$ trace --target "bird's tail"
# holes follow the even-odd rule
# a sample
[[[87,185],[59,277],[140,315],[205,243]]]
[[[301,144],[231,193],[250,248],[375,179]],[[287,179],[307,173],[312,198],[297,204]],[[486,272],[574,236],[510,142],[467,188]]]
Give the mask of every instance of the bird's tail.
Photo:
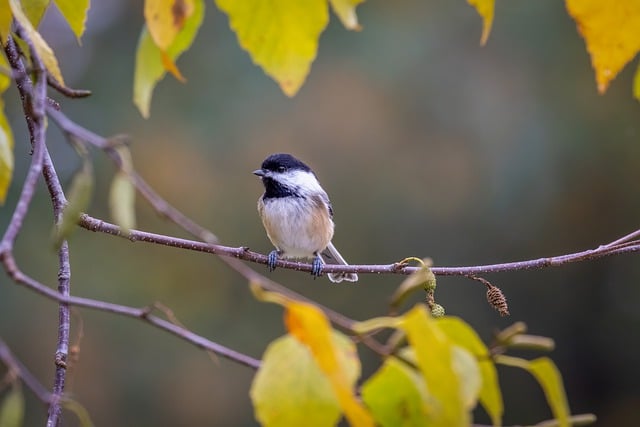
[[[331,242],[326,249],[321,253],[321,257],[326,264],[349,265]],[[358,275],[354,273],[328,273],[327,276],[331,282],[338,283],[344,280],[351,282],[356,282],[358,279]]]

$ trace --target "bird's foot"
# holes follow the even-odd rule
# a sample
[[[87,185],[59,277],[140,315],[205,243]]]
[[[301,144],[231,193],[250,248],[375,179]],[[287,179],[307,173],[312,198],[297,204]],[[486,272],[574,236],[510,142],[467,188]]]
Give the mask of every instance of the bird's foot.
[[[268,260],[267,264],[270,272],[274,271],[276,268],[276,264],[280,255],[280,253],[278,250],[274,250],[270,252],[268,256]]]
[[[314,277],[314,279],[322,275],[323,265],[324,264],[321,257],[317,255],[313,260],[311,273]]]

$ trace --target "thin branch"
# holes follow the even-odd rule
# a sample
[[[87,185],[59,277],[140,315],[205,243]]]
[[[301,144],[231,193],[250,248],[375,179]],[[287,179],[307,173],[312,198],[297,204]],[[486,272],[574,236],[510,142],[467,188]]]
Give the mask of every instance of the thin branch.
[[[151,309],[148,307],[138,308],[80,297],[62,295],[54,290],[23,273],[17,265],[13,254],[8,253],[0,261],[12,280],[43,296],[55,301],[73,306],[83,307],[87,308],[121,315],[127,317],[138,319],[146,322],[170,333],[192,344],[205,350],[211,351],[227,359],[254,369],[259,369],[260,361],[211,341],[189,330],[176,325],[166,320],[150,314]]]
[[[82,215],[79,224],[83,228],[125,238],[131,240],[157,244],[223,256],[266,265],[268,260],[267,256],[250,250],[246,247],[232,247],[216,244],[212,244],[136,230],[131,230],[129,234],[123,233],[118,226],[91,217],[87,215]],[[570,254],[540,259],[507,263],[464,267],[432,267],[431,271],[437,275],[456,276],[470,276],[477,274],[554,267],[576,262],[601,258],[617,254],[636,252],[640,251],[640,242],[635,241],[625,244],[619,244],[612,246],[602,246],[598,248]],[[352,272],[362,274],[412,274],[421,268],[397,263],[381,265],[336,265],[328,264],[323,267],[323,272]],[[284,260],[278,260],[277,266],[283,268],[299,271],[311,272],[312,266],[306,263]]]
[[[5,342],[0,337],[0,360],[24,382],[27,386],[37,397],[41,401],[46,404],[50,402],[52,398],[52,395],[37,379],[13,354]]]
[[[70,308],[67,303],[59,302],[58,337],[55,358],[56,371],[53,389],[54,398],[59,402],[62,398],[66,382],[67,362],[69,352],[70,330]],[[56,227],[61,223],[63,210],[66,200],[59,180],[48,151],[45,153],[43,173],[52,199]],[[58,251],[59,262],[58,283],[58,290],[59,294],[66,297],[70,296],[70,287],[71,271],[68,242],[64,239]],[[61,412],[61,408],[59,404],[48,412],[51,427],[58,425]]]
[[[45,105],[47,101],[46,91],[47,83],[47,72],[30,38],[26,36],[20,25],[16,22],[17,31],[29,47],[31,59],[36,73],[34,83],[28,77],[22,60],[16,54],[17,50],[14,39],[8,43],[7,49],[12,51],[11,66],[21,82],[18,89],[23,100],[24,114],[28,119],[29,131],[34,149],[34,159],[38,151],[39,168],[31,167],[29,173],[41,171],[44,166],[48,171],[44,177],[56,177],[55,182],[46,181],[51,194],[56,225],[60,222],[62,215],[62,209],[66,201],[63,192],[52,165],[51,159],[46,148],[46,138]],[[66,360],[68,355],[70,328],[70,314],[68,304],[60,303],[59,308],[58,341],[55,356],[56,370],[52,395],[48,411],[47,427],[55,427],[59,425],[62,413],[61,401],[64,391],[66,379]],[[68,296],[70,283],[70,268],[68,244],[64,240],[59,250],[59,258],[58,291],[63,295]],[[43,161],[48,165],[43,166]]]
[[[30,166],[17,204],[5,233],[0,243],[0,257],[12,251],[17,236],[22,227],[23,222],[34,194],[38,179],[42,170],[42,164],[44,149],[43,128],[35,122],[34,114],[30,113],[25,115],[30,135],[33,153]],[[20,91],[24,112],[32,112],[38,108],[28,94],[31,93],[31,83],[25,74],[24,79],[18,75],[16,78],[16,83]],[[21,64],[13,39],[9,35],[5,48],[8,59],[12,67],[16,64]]]
[[[134,185],[141,194],[152,206],[160,215],[169,218],[181,228],[205,242],[216,243],[218,240],[214,234],[197,224],[185,215],[173,207],[161,197],[134,171],[129,174]],[[106,152],[113,161],[120,167],[122,163],[119,153],[114,148],[110,139],[102,137],[72,121],[60,111],[50,105],[47,109],[47,113],[66,135],[75,137]]]
[[[61,84],[54,78],[50,75],[47,75],[47,81],[48,85],[63,95],[69,98],[82,98],[90,96],[92,93],[90,90],[76,89],[69,88]]]

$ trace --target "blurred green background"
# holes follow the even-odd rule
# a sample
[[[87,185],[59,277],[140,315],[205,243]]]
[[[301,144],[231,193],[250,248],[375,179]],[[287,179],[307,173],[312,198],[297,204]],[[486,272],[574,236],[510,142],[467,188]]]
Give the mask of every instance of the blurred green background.
[[[358,9],[363,32],[347,32],[334,17],[321,39],[319,54],[306,83],[295,99],[287,99],[239,47],[225,17],[208,1],[205,21],[192,49],[177,62],[188,84],[167,78],[156,89],[149,121],[141,118],[131,102],[135,48],[142,23],[142,2],[93,2],[81,47],[53,9],[48,12],[41,30],[57,54],[69,86],[93,90],[89,100],[68,100],[54,94],[69,117],[102,135],[129,133],[137,169],[167,200],[232,246],[246,245],[263,252],[271,250],[254,207],[262,187],[252,172],[270,152],[291,152],[312,166],[332,198],[337,222],[335,244],[352,263],[389,263],[409,256],[432,257],[438,266],[476,265],[557,255],[597,247],[639,227],[640,211],[639,104],[631,98],[632,64],[615,80],[605,96],[598,96],[586,49],[561,1],[498,2],[493,32],[486,47],[480,48],[481,20],[464,1],[367,2]],[[553,337],[558,347],[551,355],[562,371],[573,413],[596,412],[603,427],[640,424],[640,337],[640,262],[635,254],[557,268],[486,276],[508,296],[512,317],[502,319],[486,302],[484,287],[467,279],[440,278],[436,297],[449,313],[464,318],[489,342],[494,331],[518,320],[526,321],[531,333]],[[90,310],[74,310],[74,335],[83,330],[79,359],[69,372],[68,391],[87,407],[98,426],[128,425],[255,426],[248,391],[254,372],[223,359],[213,362],[203,351],[141,322]],[[78,229],[71,240],[72,294],[135,306],[159,301],[170,307],[181,322],[207,338],[256,357],[283,331],[280,307],[254,301],[245,282],[213,256],[136,243]],[[4,276],[0,278],[0,335],[48,388],[52,384],[58,308],[52,302],[14,285]],[[297,291],[357,319],[383,314],[400,277],[362,276],[359,284],[338,286],[288,271],[276,271],[272,277]],[[49,240],[52,218],[45,188],[41,185],[18,242],[17,257],[26,272],[54,287],[58,265]],[[499,369],[506,405],[505,424],[532,423],[551,417],[542,392],[530,376],[512,369]],[[29,148],[16,90],[4,96],[16,136],[16,174],[10,197],[0,212],[0,226],[7,224],[27,169]],[[108,219],[107,198],[113,167],[100,152],[94,152],[97,181],[90,214]],[[80,162],[52,124],[48,143],[63,182],[68,183]],[[181,236],[185,234],[157,217],[143,201],[139,203],[139,229]],[[27,425],[42,425],[46,410],[29,395]],[[380,360],[366,349],[361,349],[365,376],[373,372]],[[485,413],[478,409],[475,421],[489,423]],[[74,417],[68,414],[64,425],[75,425]]]

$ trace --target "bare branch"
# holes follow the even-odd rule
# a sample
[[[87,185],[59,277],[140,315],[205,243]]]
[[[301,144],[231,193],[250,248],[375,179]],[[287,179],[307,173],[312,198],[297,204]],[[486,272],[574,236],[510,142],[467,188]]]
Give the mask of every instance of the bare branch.
[[[101,232],[131,240],[158,244],[239,259],[261,264],[267,264],[267,256],[250,250],[246,247],[232,247],[216,244],[211,244],[185,239],[135,230],[130,230],[129,234],[123,233],[118,226],[82,214],[79,225],[89,230]],[[606,245],[593,249],[566,255],[532,260],[498,264],[461,267],[431,267],[431,271],[436,275],[449,276],[471,276],[476,274],[556,267],[571,263],[601,258],[613,255],[640,251],[640,242],[633,241],[612,246]],[[378,265],[336,265],[328,264],[323,267],[323,272],[351,272],[361,274],[401,274],[405,275],[417,272],[420,268],[397,263]],[[312,268],[311,264],[280,259],[276,265],[279,267],[298,271],[311,272]]]
[[[19,269],[12,254],[8,253],[4,255],[0,261],[8,274],[13,281],[24,286],[33,291],[52,300],[72,306],[83,307],[116,314],[144,321],[170,333],[202,349],[214,352],[218,355],[256,370],[260,365],[260,361],[251,357],[233,350],[209,340],[188,330],[156,316],[150,314],[149,307],[138,308],[80,297],[62,295],[45,285],[26,275]]]
[[[79,89],[74,89],[66,87],[61,84],[54,78],[50,75],[47,75],[47,81],[48,85],[60,93],[67,97],[72,98],[82,98],[90,96],[93,93],[89,90]]]
[[[0,337],[0,360],[22,380],[32,392],[36,395],[38,399],[44,403],[48,403],[52,400],[52,395],[36,378],[13,354],[5,342]]]

